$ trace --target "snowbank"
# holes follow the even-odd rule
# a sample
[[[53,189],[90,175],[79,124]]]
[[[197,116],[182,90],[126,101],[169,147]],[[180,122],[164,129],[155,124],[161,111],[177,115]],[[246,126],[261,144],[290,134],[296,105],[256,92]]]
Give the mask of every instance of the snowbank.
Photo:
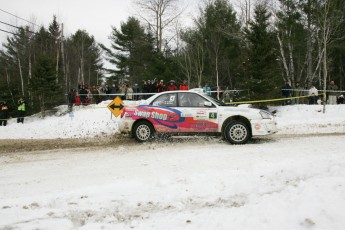
[[[325,113],[322,112],[323,106],[321,105],[292,105],[290,106],[271,107],[270,110],[277,110],[276,119],[278,126],[279,130],[279,134],[324,134],[341,133],[345,133],[345,105],[327,105]]]
[[[118,133],[117,120],[106,107],[112,101],[105,101],[97,105],[83,106],[75,107],[73,114],[67,113],[67,106],[62,106],[58,107],[58,111],[55,115],[42,118],[36,116],[26,117],[24,124],[17,124],[15,119],[11,119],[8,123],[8,126],[0,128],[0,139],[46,139],[69,138],[89,138],[112,135]],[[290,106],[271,107],[270,110],[277,110],[276,119],[279,130],[279,134],[300,134],[323,133],[345,133],[345,105],[327,105],[326,110],[326,114],[322,113],[322,106],[318,105],[290,105]],[[125,101],[126,104],[137,104],[140,102],[133,102]]]

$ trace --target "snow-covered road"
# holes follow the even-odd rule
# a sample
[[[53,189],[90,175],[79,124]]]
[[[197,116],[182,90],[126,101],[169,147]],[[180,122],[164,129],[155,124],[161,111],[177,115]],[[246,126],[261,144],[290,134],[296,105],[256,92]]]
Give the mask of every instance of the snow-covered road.
[[[266,229],[326,229],[339,230],[345,228],[345,153],[339,143],[344,143],[345,135],[289,138],[269,138],[255,141],[247,145],[234,146],[215,139],[198,138],[180,143],[167,141],[128,146],[124,144],[114,148],[104,148],[96,151],[87,149],[46,151],[41,152],[10,154],[0,157],[0,229],[93,229]]]

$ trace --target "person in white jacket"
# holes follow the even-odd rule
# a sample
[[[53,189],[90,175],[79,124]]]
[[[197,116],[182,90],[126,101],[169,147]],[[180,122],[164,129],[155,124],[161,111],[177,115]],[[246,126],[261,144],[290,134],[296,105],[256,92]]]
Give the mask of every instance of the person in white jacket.
[[[314,85],[312,85],[311,88],[310,88],[308,93],[309,97],[309,104],[317,104],[318,96],[318,91]]]

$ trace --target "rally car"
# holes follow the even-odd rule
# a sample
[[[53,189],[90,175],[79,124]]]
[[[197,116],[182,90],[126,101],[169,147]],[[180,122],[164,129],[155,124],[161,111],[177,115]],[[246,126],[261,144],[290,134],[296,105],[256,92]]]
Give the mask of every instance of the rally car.
[[[137,106],[125,106],[122,111],[119,126],[120,133],[130,133],[139,142],[144,142],[149,140],[155,136],[155,133],[174,135],[206,134],[215,135],[222,135],[229,142],[233,144],[246,144],[251,137],[272,134],[277,132],[276,123],[272,114],[267,111],[246,107],[225,105],[225,104],[201,92],[195,91],[168,91],[160,93],[154,95]]]

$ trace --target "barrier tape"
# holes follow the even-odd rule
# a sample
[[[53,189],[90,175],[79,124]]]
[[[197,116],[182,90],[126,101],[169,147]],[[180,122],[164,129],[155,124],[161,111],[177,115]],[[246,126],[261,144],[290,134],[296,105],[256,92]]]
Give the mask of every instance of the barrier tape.
[[[296,97],[280,98],[275,99],[261,100],[246,101],[238,102],[228,102],[224,104],[249,104],[256,103],[267,102],[282,101],[294,99],[303,98],[309,98],[310,96],[310,95],[308,96],[300,96]],[[324,93],[317,95],[318,96],[324,95]]]
[[[248,104],[265,102],[269,102],[282,101],[294,99],[304,98],[308,98],[311,96],[300,96],[296,97],[280,98],[275,99],[261,100],[244,101],[236,102],[231,102],[223,103],[229,105],[244,104]],[[83,106],[85,105],[80,105],[84,107],[79,107],[80,108],[84,110],[85,109],[103,109],[107,108],[106,106],[96,107],[85,107]],[[14,117],[16,118],[0,119],[0,121],[6,121],[14,119],[23,118],[29,118],[27,117]],[[319,94],[316,96],[321,96],[325,94],[323,93]],[[73,112],[73,110],[71,111],[67,110],[67,112]],[[74,104],[73,107],[75,106]]]

